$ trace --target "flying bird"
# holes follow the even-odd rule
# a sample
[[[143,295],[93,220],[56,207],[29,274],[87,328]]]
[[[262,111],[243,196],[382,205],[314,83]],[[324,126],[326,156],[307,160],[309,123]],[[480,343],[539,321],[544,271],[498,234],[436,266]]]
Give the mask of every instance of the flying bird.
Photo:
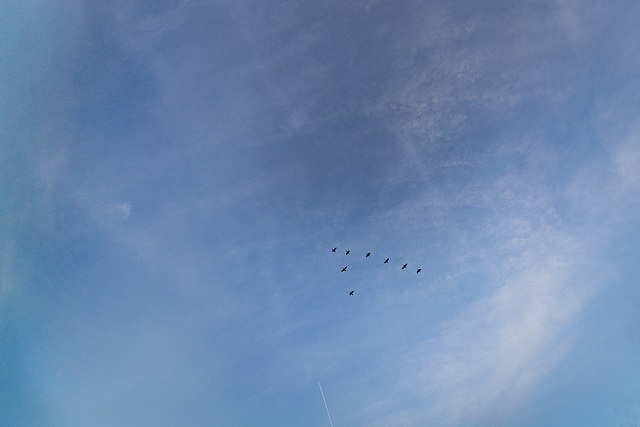
[[[338,247],[334,247],[332,250],[332,252],[336,252],[337,248]]]
[[[350,252],[350,250],[347,250],[346,253],[347,256]]]
[[[409,264],[405,263],[402,268],[403,269],[407,268],[407,265]]]
[[[389,262],[389,258],[387,258],[384,262],[385,264]]]
[[[419,268],[418,270],[417,268],[417,273],[420,273],[421,272],[421,268]]]
[[[371,253],[369,252],[368,252],[365,257],[370,257]]]
[[[354,295],[354,291],[353,290],[348,294],[350,295]]]
[[[347,266],[345,266],[341,271],[341,272],[345,272],[347,270]]]

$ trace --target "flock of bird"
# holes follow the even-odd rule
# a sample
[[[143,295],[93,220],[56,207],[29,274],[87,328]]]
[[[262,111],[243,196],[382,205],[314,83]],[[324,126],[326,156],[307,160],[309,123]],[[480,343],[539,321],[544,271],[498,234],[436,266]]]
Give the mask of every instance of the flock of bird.
[[[408,267],[408,263],[404,263],[400,270],[402,270],[406,269]],[[346,272],[349,265],[345,265],[344,268],[342,268],[341,272]],[[367,252],[365,256],[365,258],[367,258],[371,256],[371,252]],[[382,263],[384,264],[388,264],[390,258],[386,258],[386,260]],[[339,249],[335,247],[330,251],[334,253]],[[346,250],[345,255],[349,255],[350,254],[350,250]],[[418,268],[416,272],[416,273],[420,273],[422,268]],[[354,290],[350,291],[349,295],[354,295]]]

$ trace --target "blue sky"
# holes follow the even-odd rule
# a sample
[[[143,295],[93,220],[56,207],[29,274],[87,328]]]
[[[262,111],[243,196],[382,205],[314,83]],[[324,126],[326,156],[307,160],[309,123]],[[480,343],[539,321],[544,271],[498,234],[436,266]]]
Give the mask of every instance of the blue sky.
[[[634,1],[271,1],[166,1],[50,2],[6,1],[0,10],[0,260],[0,424],[46,426],[170,426],[329,426],[319,386],[321,382],[334,426],[636,426],[640,421],[640,122],[640,6]]]

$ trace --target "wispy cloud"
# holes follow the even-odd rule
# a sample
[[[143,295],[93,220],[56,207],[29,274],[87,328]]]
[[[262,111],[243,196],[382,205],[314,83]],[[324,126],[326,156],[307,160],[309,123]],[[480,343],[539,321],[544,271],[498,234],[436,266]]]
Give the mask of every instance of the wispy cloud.
[[[589,264],[580,255],[580,249],[576,242],[543,232],[527,239],[527,249],[501,260],[495,274],[497,289],[466,309],[452,322],[444,326],[441,336],[429,344],[435,351],[426,357],[427,365],[422,378],[433,387],[436,412],[445,411],[446,415],[455,417],[485,415],[487,410],[498,408],[507,412],[516,408],[509,405],[517,404],[537,381],[557,364],[570,342],[567,330],[594,291],[598,282],[581,273]]]
[[[66,21],[74,24],[65,47],[53,51],[43,42],[42,53],[75,60],[68,69],[54,61],[59,72],[51,89],[41,103],[21,108],[31,133],[15,128],[17,153],[26,160],[31,204],[11,216],[13,223],[43,226],[52,252],[65,245],[64,266],[48,259],[48,248],[27,257],[33,241],[16,239],[0,245],[0,303],[30,280],[23,259],[50,264],[61,290],[48,290],[56,303],[38,300],[48,328],[29,365],[49,408],[94,424],[135,419],[160,406],[171,421],[194,409],[190,401],[230,402],[228,412],[238,425],[260,412],[281,411],[278,420],[290,420],[302,398],[298,391],[309,385],[321,405],[316,383],[321,380],[335,424],[400,425],[507,423],[520,408],[528,405],[573,350],[576,330],[585,331],[583,316],[616,267],[603,254],[624,234],[638,228],[640,165],[636,95],[628,81],[637,71],[637,44],[625,43],[626,31],[609,31],[606,3],[560,0],[533,4],[494,5],[469,2],[283,2],[279,4],[185,1],[172,6],[119,1],[96,9],[80,7]],[[334,243],[351,249],[348,275],[338,273],[346,256],[329,253]],[[216,417],[206,403],[196,409],[204,426]],[[86,248],[95,251],[91,263],[77,261]],[[401,273],[400,260],[413,269]],[[372,258],[354,256],[371,251]]]
[[[127,219],[131,213],[133,207],[128,203],[121,203],[119,204],[114,204],[109,206],[108,209],[109,215],[118,220],[123,221]]]
[[[625,193],[630,196],[637,196],[640,191],[640,135],[636,131],[632,135],[615,148],[614,157],[614,163],[615,171],[621,179],[621,184]]]

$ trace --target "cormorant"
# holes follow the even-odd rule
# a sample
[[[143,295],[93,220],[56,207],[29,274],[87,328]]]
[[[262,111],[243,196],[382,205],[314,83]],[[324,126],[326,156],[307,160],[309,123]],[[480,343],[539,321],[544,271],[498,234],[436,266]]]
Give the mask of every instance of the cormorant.
[[[350,250],[347,250],[346,253],[347,256],[350,252]]]
[[[369,251],[366,255],[366,257],[369,257],[371,254]]]
[[[417,273],[420,273],[421,269],[420,267],[418,270],[417,268]]]
[[[347,270],[347,266],[345,266],[341,271],[341,272],[345,272]]]
[[[353,290],[348,294],[350,295],[354,295],[354,291]]]
[[[389,262],[389,258],[387,258],[384,262],[385,264]]]
[[[337,248],[338,247],[334,247],[332,250],[332,252],[336,252]]]
[[[405,263],[402,268],[403,269],[407,268],[407,265],[409,264]]]

